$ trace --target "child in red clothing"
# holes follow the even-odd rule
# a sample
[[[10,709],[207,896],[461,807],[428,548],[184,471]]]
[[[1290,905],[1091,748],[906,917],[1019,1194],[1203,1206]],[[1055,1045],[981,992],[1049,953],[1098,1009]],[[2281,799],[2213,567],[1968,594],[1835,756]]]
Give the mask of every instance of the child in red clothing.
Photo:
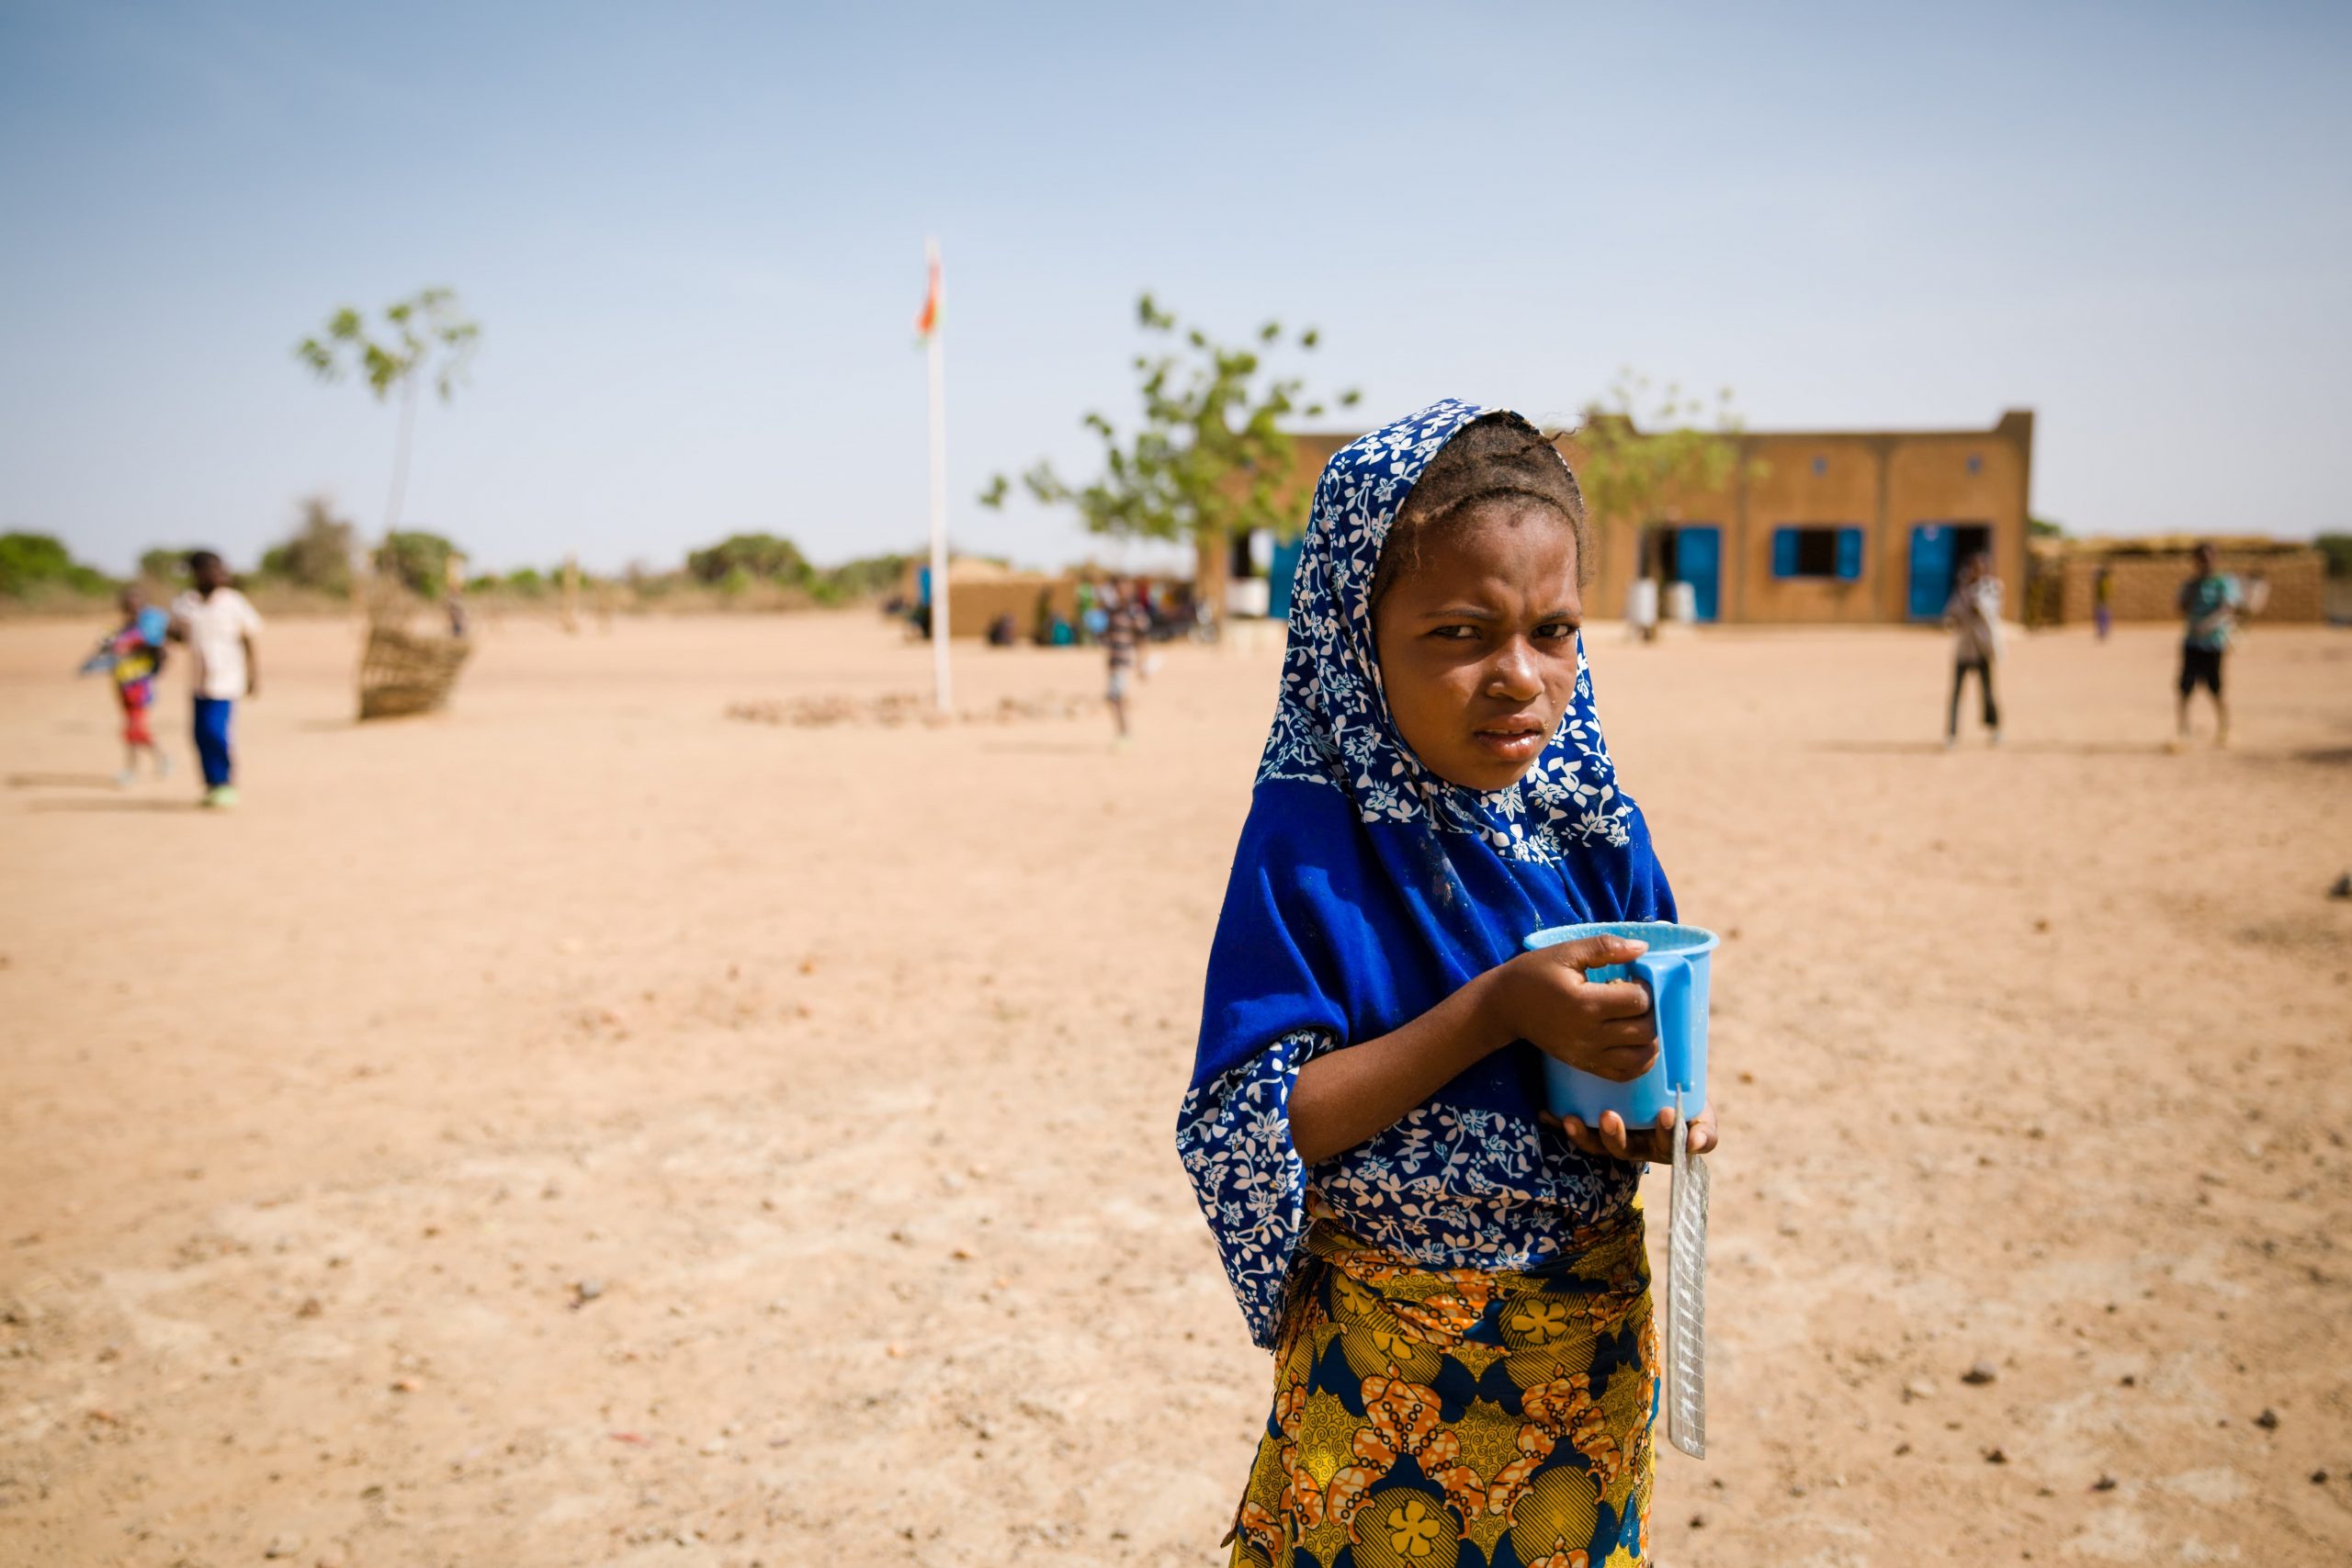
[[[163,610],[145,604],[142,593],[136,586],[124,589],[119,602],[126,619],[82,668],[82,673],[110,673],[123,717],[124,764],[116,782],[126,788],[136,781],[139,754],[143,749],[150,756],[158,779],[169,774],[168,758],[153,739],[149,721],[156,680],[165,660],[169,618]]]

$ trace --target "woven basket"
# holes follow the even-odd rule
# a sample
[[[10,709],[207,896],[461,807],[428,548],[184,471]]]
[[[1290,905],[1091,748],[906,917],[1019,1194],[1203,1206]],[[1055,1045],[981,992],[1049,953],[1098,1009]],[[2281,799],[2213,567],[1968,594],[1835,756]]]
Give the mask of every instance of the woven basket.
[[[435,711],[445,705],[471,648],[468,641],[455,637],[418,636],[390,626],[372,626],[359,674],[359,719],[364,720]]]

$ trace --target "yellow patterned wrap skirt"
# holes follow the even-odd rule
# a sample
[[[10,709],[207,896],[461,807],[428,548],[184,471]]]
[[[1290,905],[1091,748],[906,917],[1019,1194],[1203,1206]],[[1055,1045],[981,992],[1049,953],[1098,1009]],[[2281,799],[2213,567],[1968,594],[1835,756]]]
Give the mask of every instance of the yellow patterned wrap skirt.
[[[1583,1233],[1561,1261],[1527,1272],[1429,1269],[1363,1244],[1326,1220],[1315,1224],[1278,1351],[1273,1406],[1236,1521],[1231,1563],[1261,1568],[1633,1568],[1645,1564],[1659,1377],[1639,1203]]]

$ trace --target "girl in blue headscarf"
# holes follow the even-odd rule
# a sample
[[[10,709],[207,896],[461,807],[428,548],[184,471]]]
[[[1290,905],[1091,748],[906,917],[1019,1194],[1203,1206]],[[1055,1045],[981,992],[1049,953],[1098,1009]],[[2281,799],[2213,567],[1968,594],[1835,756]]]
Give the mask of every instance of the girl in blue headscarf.
[[[1198,1053],[1177,1142],[1255,1342],[1276,1352],[1275,1400],[1231,1537],[1235,1564],[1623,1568],[1644,1562],[1658,1376],[1636,1188],[1642,1159],[1663,1156],[1672,1112],[1655,1130],[1553,1122],[1544,1111],[1539,1051],[1614,1080],[1640,1076],[1657,1052],[1646,992],[1637,984],[1588,982],[1584,970],[1625,962],[1641,944],[1603,937],[1523,953],[1522,938],[1549,925],[1675,918],[1674,902],[1640,813],[1618,786],[1595,713],[1579,631],[1584,515],[1577,483],[1558,452],[1520,416],[1446,400],[1357,440],[1323,470],[1295,581],[1281,695],[1212,949]],[[1711,1117],[1691,1125],[1692,1150],[1713,1146]]]

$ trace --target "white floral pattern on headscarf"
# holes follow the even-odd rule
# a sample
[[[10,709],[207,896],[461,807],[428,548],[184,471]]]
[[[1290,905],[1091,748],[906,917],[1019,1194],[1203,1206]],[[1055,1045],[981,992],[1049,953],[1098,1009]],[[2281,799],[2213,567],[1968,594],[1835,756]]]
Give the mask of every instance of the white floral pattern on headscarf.
[[[1586,843],[1626,844],[1631,808],[1616,789],[1615,773],[1597,723],[1581,635],[1575,697],[1549,745],[1519,782],[1500,791],[1482,793],[1452,784],[1429,770],[1404,741],[1389,714],[1374,648],[1370,592],[1382,549],[1407,496],[1432,455],[1467,423],[1494,411],[1447,399],[1360,439],[1336,455],[1322,472],[1294,582],[1283,675],[1275,719],[1257,780],[1326,783],[1348,795],[1365,823],[1424,823],[1437,829],[1476,835],[1505,857],[1522,862],[1555,861]]]

